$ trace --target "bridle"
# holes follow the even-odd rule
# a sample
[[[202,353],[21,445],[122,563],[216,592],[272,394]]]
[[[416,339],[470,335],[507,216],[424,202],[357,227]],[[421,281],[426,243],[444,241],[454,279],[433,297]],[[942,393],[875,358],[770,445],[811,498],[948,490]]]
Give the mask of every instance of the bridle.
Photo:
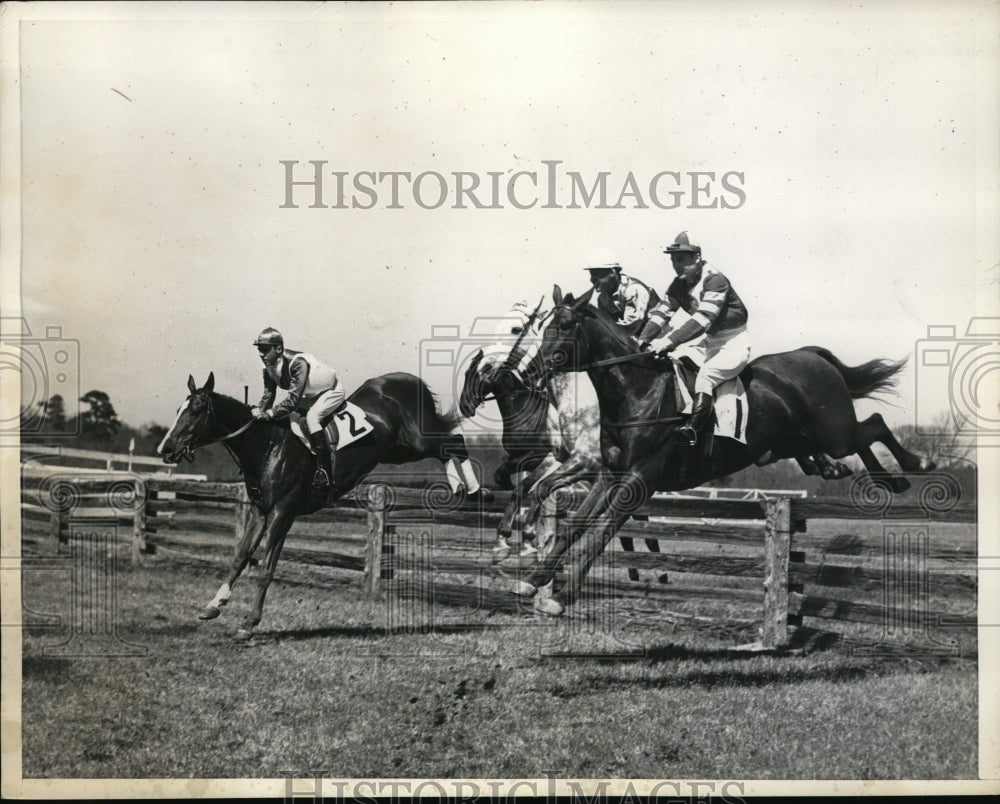
[[[205,407],[192,430],[192,435],[183,445],[178,461],[185,460],[192,463],[195,459],[194,454],[195,449],[227,441],[236,437],[247,431],[256,421],[253,417],[245,424],[233,432],[193,446],[192,442],[198,431],[202,429],[204,423],[214,418],[215,412],[211,394],[206,394],[199,392],[195,392],[188,397],[188,401],[196,397],[205,402]],[[231,455],[233,450],[229,450]]]
[[[644,357],[658,357],[650,352],[640,351],[618,356],[589,362],[580,366],[575,370],[585,371],[591,368],[628,362]],[[620,333],[614,330],[610,324],[598,316],[594,316],[596,320],[608,334],[612,335],[617,341],[622,342]],[[562,308],[570,312],[574,320],[574,329],[579,329],[582,325],[577,319],[574,306],[560,303],[555,309]]]
[[[592,361],[579,366],[577,370],[585,371],[591,368],[630,362],[643,357],[651,357],[655,359],[660,359],[657,355],[644,351],[638,351],[615,357]],[[675,416],[669,417],[657,416],[656,418],[639,420],[632,422],[617,422],[612,424],[619,428],[625,428],[645,426],[656,423],[675,423],[685,420],[686,416]],[[599,316],[595,316],[595,320],[603,327],[605,331],[617,340],[622,343],[622,336],[612,325]],[[578,318],[573,305],[559,304],[553,311],[561,307],[568,311],[573,319],[573,330],[582,329],[582,324]],[[547,365],[551,361],[546,361]]]

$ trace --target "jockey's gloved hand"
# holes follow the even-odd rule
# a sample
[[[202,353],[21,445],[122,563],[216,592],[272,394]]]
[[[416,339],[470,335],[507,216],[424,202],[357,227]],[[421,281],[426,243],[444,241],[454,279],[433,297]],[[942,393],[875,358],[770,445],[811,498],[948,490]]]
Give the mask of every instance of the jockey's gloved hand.
[[[649,341],[641,338],[641,337],[632,336],[632,340],[635,344],[637,351],[642,352],[648,351],[650,347]]]
[[[252,412],[253,415],[256,420],[269,420],[273,417],[270,409],[266,410],[262,410],[259,408],[254,408]]]

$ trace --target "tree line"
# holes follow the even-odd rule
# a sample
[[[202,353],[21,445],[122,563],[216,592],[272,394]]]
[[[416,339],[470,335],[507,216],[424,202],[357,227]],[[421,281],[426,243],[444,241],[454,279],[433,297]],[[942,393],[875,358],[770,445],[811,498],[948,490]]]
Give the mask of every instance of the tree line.
[[[108,394],[99,390],[90,390],[80,398],[79,414],[67,416],[66,401],[59,395],[21,410],[22,443],[58,444],[81,449],[127,454],[133,442],[135,456],[155,456],[157,447],[169,429],[154,422],[135,428],[121,421]],[[940,414],[925,429],[906,424],[896,429],[897,438],[906,449],[929,457],[959,486],[963,500],[975,499],[977,479],[973,442],[947,414]],[[709,484],[718,487],[772,489],[806,489],[811,496],[846,497],[850,495],[854,477],[831,481],[805,476],[794,461],[784,460],[766,467],[752,466]],[[222,444],[217,444],[196,451],[194,463],[185,463],[180,471],[206,475],[209,480],[226,482],[240,480],[238,467]],[[491,485],[494,471],[505,457],[499,434],[481,434],[467,438],[470,454],[479,465],[484,485]],[[419,474],[430,477],[440,475],[440,466],[433,460],[420,464],[396,467],[380,467],[378,472],[393,475]],[[859,475],[864,470],[859,460],[851,458],[847,460]],[[885,467],[895,466],[884,450],[879,456]]]

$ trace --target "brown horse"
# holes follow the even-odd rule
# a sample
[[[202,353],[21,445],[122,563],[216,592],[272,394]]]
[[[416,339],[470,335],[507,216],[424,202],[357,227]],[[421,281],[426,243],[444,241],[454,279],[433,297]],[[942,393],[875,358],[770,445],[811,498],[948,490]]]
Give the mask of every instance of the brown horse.
[[[549,580],[569,546],[587,532],[580,559],[561,591],[540,605],[542,612],[559,615],[578,593],[587,570],[619,528],[655,491],[685,489],[732,473],[751,464],[764,465],[785,458],[797,459],[805,469],[856,453],[877,483],[898,494],[910,486],[904,477],[886,472],[872,452],[871,445],[877,441],[886,445],[904,472],[927,472],[935,464],[902,448],[877,412],[859,423],[852,401],[890,388],[904,364],[875,359],[857,367],[847,367],[826,349],[810,347],[754,359],[741,375],[748,397],[747,444],[726,438],[711,439],[711,451],[698,453],[672,437],[682,421],[675,392],[676,375],[670,362],[648,353],[636,353],[635,346],[603,312],[556,289],[553,296],[555,303],[536,360],[536,368],[560,371],[587,370],[597,392],[601,410],[601,447],[605,470],[548,555],[527,580],[518,584],[518,594],[532,594]]]
[[[287,534],[296,516],[322,508],[326,500],[316,500],[310,492],[315,460],[310,451],[292,431],[287,419],[274,422],[254,420],[249,406],[214,391],[214,374],[210,374],[204,388],[198,389],[192,377],[188,378],[189,395],[179,410],[175,422],[157,449],[167,463],[176,463],[201,446],[221,442],[227,446],[241,469],[254,512],[251,524],[239,539],[229,575],[199,618],[213,619],[228,601],[232,588],[262,538],[266,544],[255,601],[236,637],[246,639],[261,619],[264,600]],[[394,373],[367,380],[348,399],[364,411],[374,431],[338,450],[331,500],[348,492],[379,463],[403,464],[431,457],[447,465],[452,459],[464,462],[470,458],[462,435],[453,431],[460,420],[456,413],[442,414],[431,391],[420,378],[407,373]],[[489,496],[488,490],[480,490],[469,498]]]

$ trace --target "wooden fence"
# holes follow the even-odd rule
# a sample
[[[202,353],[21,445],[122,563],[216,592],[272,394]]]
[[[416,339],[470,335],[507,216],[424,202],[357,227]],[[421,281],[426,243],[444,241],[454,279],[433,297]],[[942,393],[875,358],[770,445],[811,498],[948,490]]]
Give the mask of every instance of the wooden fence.
[[[976,628],[976,616],[908,607],[914,598],[931,591],[975,596],[975,544],[939,548],[931,544],[927,527],[930,522],[975,523],[975,507],[950,505],[936,512],[925,505],[896,505],[890,509],[849,501],[795,498],[719,499],[670,497],[650,499],[617,536],[625,550],[636,540],[645,543],[649,552],[615,551],[614,566],[630,574],[614,583],[614,593],[659,601],[724,598],[761,608],[760,647],[784,648],[804,619],[845,621],[870,625],[902,624],[912,631],[933,625],[967,630]],[[460,505],[442,488],[410,489],[376,483],[324,513],[299,519],[282,554],[282,560],[363,573],[363,587],[369,594],[400,590],[400,573],[461,574],[490,572],[494,530],[509,495],[502,494],[486,509]],[[218,541],[195,543],[186,532],[224,535],[229,541],[245,527],[251,510],[243,484],[196,482],[163,478],[24,475],[22,486],[24,516],[49,519],[49,531],[57,545],[68,541],[71,523],[109,516],[130,523],[132,561],[138,562],[161,547],[184,551],[218,545]],[[808,521],[830,519],[906,524],[894,546],[884,532],[880,543],[810,537]],[[661,588],[637,582],[639,570],[725,577],[728,583],[667,584]],[[365,522],[367,532],[352,539],[323,537],[323,520]],[[819,591],[815,588],[883,590],[881,603],[862,603]],[[471,603],[471,597],[442,585],[433,590],[437,602]],[[543,520],[543,535],[551,535],[566,522],[562,513],[550,505]],[[506,593],[481,594],[479,600],[505,609],[521,605]],[[428,541],[425,536],[439,525],[461,525],[463,536],[443,534]],[[716,554],[691,551],[691,543],[711,548]],[[931,568],[941,562],[958,562],[946,571]],[[411,548],[423,537],[418,556]],[[869,558],[869,567],[856,560]]]

